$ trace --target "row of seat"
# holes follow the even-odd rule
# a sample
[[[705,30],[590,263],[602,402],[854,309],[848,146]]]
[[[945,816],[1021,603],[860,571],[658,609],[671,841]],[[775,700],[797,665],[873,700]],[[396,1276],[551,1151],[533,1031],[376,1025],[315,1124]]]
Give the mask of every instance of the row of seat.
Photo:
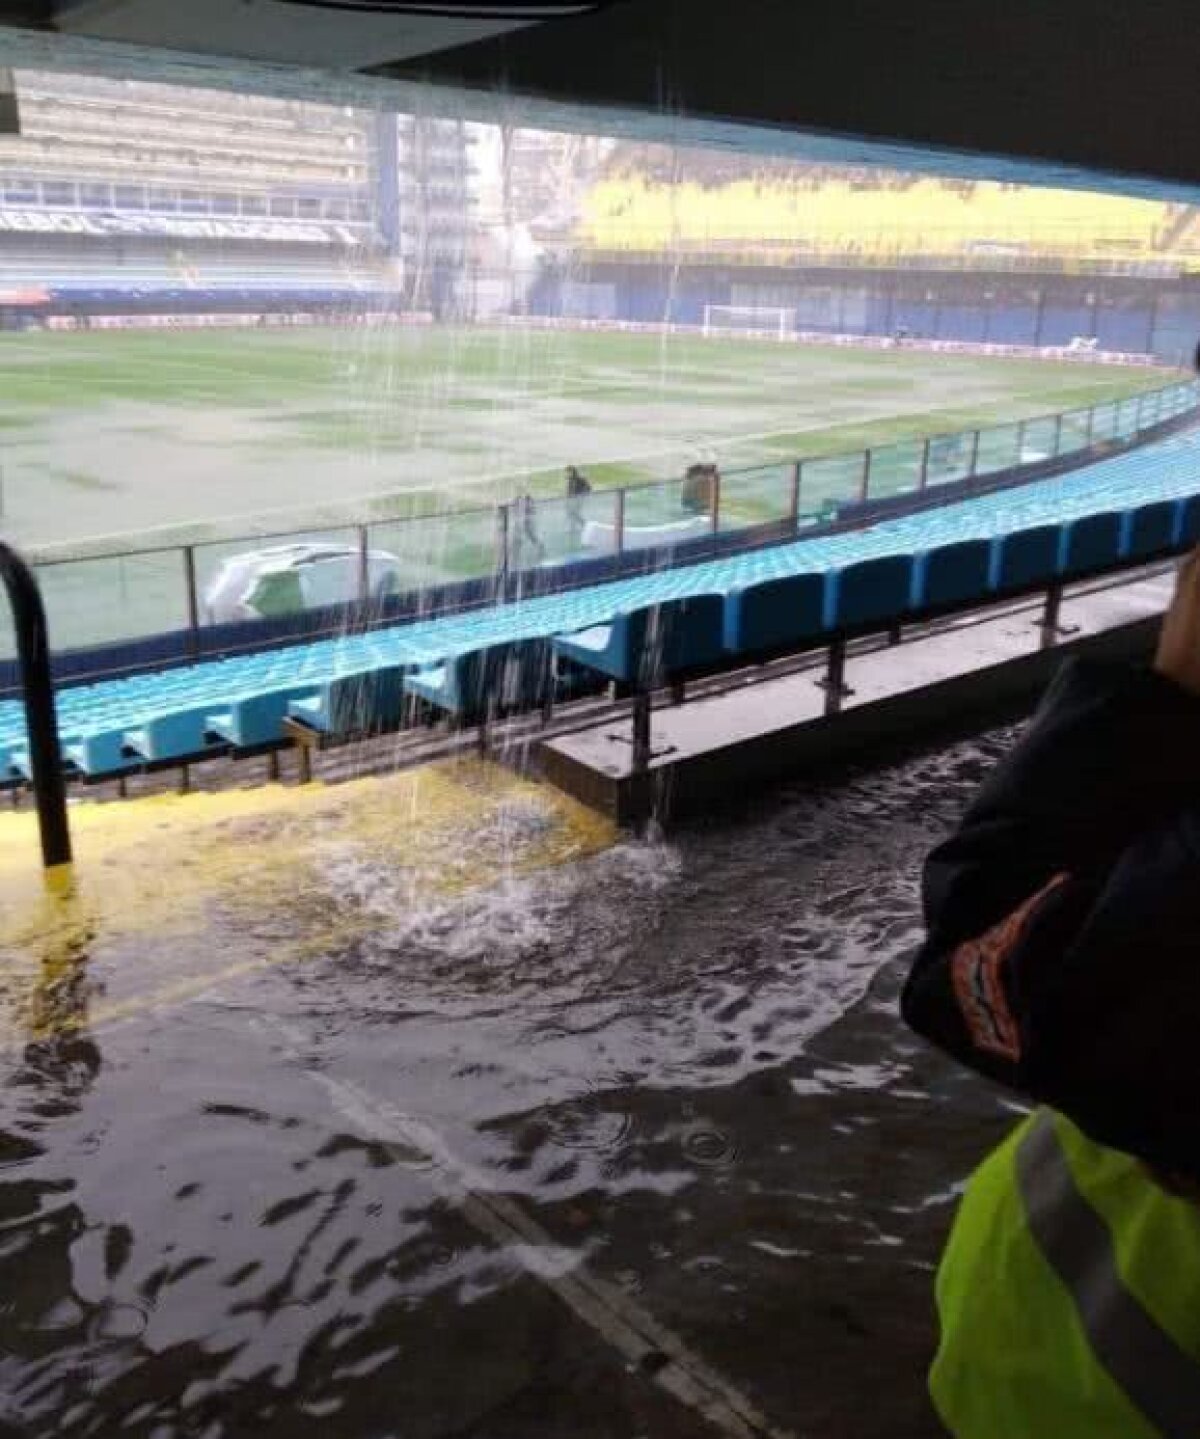
[[[61,691],[59,707],[65,754],[70,767],[92,777],[194,755],[216,747],[250,748],[280,742],[288,715],[338,734],[393,717],[404,693],[461,714],[490,653],[522,653],[533,642],[557,642],[563,660],[615,678],[633,678],[629,661],[618,674],[595,663],[598,629],[629,632],[614,644],[632,654],[639,638],[625,617],[703,595],[720,597],[720,653],[747,653],[924,609],[954,604],[1187,544],[1197,536],[1194,494],[1200,490],[1200,434],[1191,431],[1048,480],[837,534],[829,534],[587,588],[401,626]],[[0,778],[29,774],[21,705],[0,701]],[[517,703],[536,693],[542,668],[523,662],[516,680],[507,679]]]

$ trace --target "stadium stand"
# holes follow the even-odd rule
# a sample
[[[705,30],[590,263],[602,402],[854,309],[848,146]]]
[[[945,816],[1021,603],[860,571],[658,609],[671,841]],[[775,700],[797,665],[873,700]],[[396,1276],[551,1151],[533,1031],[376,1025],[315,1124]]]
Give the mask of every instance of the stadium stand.
[[[671,183],[639,174],[601,180],[587,196],[577,238],[594,250],[643,252],[712,251],[742,247],[866,255],[883,262],[905,255],[986,257],[999,252],[1131,260],[1161,255],[1171,225],[1167,205],[1103,194],[1008,186],[986,182],[963,185],[920,178],[902,186],[867,186],[844,177],[732,178],[715,185],[684,179]]]
[[[61,300],[75,313],[111,305],[118,290],[139,298],[170,290],[172,302],[192,311],[210,294],[227,310],[236,294],[254,304],[254,292],[293,293],[302,309],[313,295],[402,294],[408,265],[410,292],[433,262],[461,264],[466,247],[469,136],[460,122],[362,111],[348,107],[56,72],[20,71],[17,76],[23,125],[20,137],[0,137],[0,303],[15,318],[22,302],[37,316]]]
[[[564,659],[614,677],[645,673],[647,641],[669,605],[668,647],[657,646],[654,672],[811,640],[824,633],[895,620],[951,602],[984,601],[1025,585],[1051,581],[1194,543],[1200,535],[1200,432],[1190,430],[1049,479],[868,525],[609,583],[362,634],[64,690],[59,699],[65,759],[74,772],[95,777],[159,762],[182,761],[233,745],[279,743],[287,714],[327,731],[349,724],[361,729],[393,720],[398,684],[442,709],[461,713],[472,703],[471,680],[488,653],[556,641]],[[0,702],[0,775],[19,780],[31,771],[21,706]]]

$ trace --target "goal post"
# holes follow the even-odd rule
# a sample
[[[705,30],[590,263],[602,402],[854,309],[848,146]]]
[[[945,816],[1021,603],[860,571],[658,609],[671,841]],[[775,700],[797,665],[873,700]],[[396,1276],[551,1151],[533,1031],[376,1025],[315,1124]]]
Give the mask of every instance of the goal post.
[[[703,332],[704,336],[725,335],[739,335],[751,337],[765,337],[784,340],[794,331],[795,309],[786,307],[723,305],[706,304],[704,309]]]

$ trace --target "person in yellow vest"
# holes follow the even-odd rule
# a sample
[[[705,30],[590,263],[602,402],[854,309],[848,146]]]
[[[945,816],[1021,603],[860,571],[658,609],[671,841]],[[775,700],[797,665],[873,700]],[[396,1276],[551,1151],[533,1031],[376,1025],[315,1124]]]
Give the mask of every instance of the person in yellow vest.
[[[935,1407],[955,1439],[1200,1439],[1200,552],[1184,562],[1152,667],[1143,670],[1069,663],[1055,680],[1024,739],[985,784],[956,833],[930,855],[925,874],[926,935],[901,1000],[907,1022],[956,1058],[1037,1106],[968,1181],[935,1284],[942,1337],[929,1379]]]

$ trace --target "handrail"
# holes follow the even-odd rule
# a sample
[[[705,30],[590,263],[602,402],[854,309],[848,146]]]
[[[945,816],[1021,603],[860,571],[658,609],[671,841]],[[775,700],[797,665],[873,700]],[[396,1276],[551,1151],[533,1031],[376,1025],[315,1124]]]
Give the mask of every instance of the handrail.
[[[67,810],[65,780],[63,775],[46,618],[40,590],[30,566],[19,553],[0,541],[0,577],[7,591],[16,631],[23,686],[33,788],[35,795],[43,861],[47,872],[71,865],[72,855]]]

